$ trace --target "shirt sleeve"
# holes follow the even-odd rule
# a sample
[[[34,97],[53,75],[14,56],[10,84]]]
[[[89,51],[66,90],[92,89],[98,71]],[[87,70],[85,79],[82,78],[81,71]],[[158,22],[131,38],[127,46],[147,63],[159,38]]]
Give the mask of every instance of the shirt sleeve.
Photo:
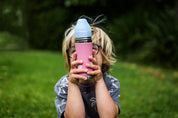
[[[56,83],[58,84],[56,84],[54,89],[56,94],[55,104],[57,112],[58,118],[62,118],[64,117],[63,114],[64,113],[67,101],[67,97],[68,85],[68,80],[66,76],[62,78]]]
[[[120,85],[119,81],[115,78],[111,77],[113,78],[110,78],[110,83],[111,81],[110,86],[108,89],[109,92],[112,98],[116,105],[117,103],[119,110],[119,115],[120,113],[120,106],[119,102],[120,92]]]

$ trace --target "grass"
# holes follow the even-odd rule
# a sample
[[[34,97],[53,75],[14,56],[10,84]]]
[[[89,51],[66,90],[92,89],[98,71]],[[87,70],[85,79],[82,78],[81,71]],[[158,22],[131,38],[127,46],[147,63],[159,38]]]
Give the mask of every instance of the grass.
[[[9,51],[5,52],[0,52],[0,118],[26,118],[30,117],[39,118],[53,118],[57,117],[57,115],[54,103],[55,95],[54,90],[54,86],[57,81],[61,77],[65,74],[63,59],[61,54],[56,52],[40,51],[32,51],[16,52]],[[178,87],[177,89],[178,81],[178,71],[174,70],[169,70],[145,66],[138,65],[133,63],[117,62],[113,67],[110,73],[114,76],[119,79],[121,87],[121,96],[119,100],[121,108],[121,113],[118,117],[125,118],[178,118]]]

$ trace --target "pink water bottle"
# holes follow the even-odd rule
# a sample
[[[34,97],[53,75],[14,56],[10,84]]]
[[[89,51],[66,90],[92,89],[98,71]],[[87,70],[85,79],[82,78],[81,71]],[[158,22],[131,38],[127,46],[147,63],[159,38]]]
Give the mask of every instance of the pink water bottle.
[[[79,19],[77,22],[75,29],[75,46],[77,54],[77,60],[82,60],[83,62],[83,64],[82,65],[78,65],[78,68],[88,69],[88,71],[92,71],[92,69],[86,67],[86,64],[90,64],[91,63],[89,59],[89,56],[92,56],[92,35],[91,28],[86,19]],[[91,75],[87,75],[87,73],[81,73],[79,74],[83,75],[87,77],[87,79],[92,79],[92,76]]]

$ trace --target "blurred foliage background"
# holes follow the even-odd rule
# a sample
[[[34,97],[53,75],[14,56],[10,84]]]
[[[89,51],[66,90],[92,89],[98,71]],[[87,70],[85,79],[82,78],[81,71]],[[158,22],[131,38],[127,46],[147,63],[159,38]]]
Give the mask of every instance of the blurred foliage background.
[[[107,32],[114,42],[116,49],[116,54],[118,55],[118,59],[123,60],[142,63],[146,64],[150,64],[162,66],[168,68],[177,68],[178,66],[177,60],[178,60],[178,0],[107,0],[0,0],[0,50],[25,50],[32,49],[61,51],[62,42],[65,30],[73,23],[82,15],[86,15],[93,18],[101,14],[105,15],[107,19],[101,26],[106,27],[103,29]]]

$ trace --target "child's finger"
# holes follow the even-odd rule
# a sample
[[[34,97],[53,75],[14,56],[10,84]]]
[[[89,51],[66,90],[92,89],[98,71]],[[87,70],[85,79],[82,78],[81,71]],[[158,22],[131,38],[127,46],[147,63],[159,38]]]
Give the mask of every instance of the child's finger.
[[[71,74],[86,73],[88,70],[86,69],[72,69],[70,73]]]
[[[72,60],[70,61],[75,61],[77,58],[77,53],[75,51],[72,57]]]
[[[86,64],[86,67],[90,68],[94,70],[96,70],[100,68],[96,65],[92,64]]]
[[[93,50],[93,55],[94,59],[96,56],[96,52],[97,51]]]
[[[73,79],[81,79],[86,80],[88,79],[84,76],[77,74],[72,74],[70,77]]]
[[[76,60],[71,62],[71,67],[72,69],[76,68],[76,66],[80,65],[84,62],[81,60]]]
[[[94,71],[88,71],[87,74],[90,75],[97,75],[102,72],[100,70],[96,70]]]
[[[90,56],[89,59],[94,65],[98,65],[97,64],[96,58]]]

